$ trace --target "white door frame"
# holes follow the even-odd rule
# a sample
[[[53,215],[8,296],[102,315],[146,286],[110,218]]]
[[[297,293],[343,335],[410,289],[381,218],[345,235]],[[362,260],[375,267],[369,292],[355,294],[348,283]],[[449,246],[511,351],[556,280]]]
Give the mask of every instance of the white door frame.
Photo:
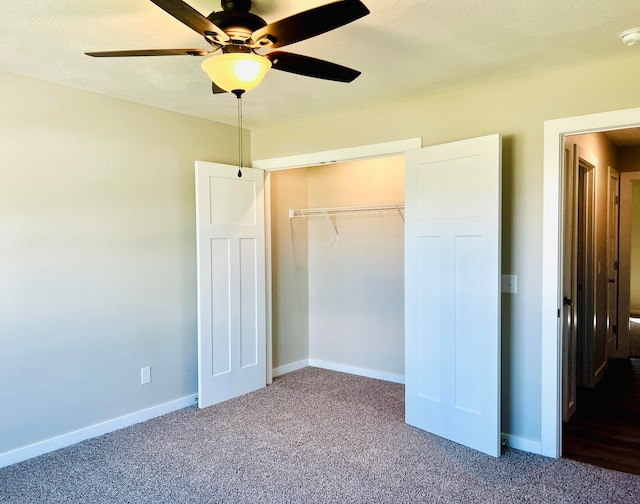
[[[320,152],[295,155],[284,157],[265,159],[253,161],[252,167],[270,171],[307,167],[328,164],[332,164],[365,159],[370,159],[378,157],[385,157],[403,154],[408,150],[414,149],[422,147],[422,137],[416,137],[402,140],[373,144]]]
[[[403,154],[408,150],[422,148],[422,137],[407,139],[320,152],[300,154],[291,156],[258,160],[252,162],[252,168],[263,169],[266,173],[264,190],[265,200],[266,292],[266,331],[267,347],[266,352],[267,384],[271,384],[273,377],[272,330],[272,278],[271,255],[271,186],[268,172],[322,165],[329,165],[344,162],[381,157],[385,157]]]
[[[542,351],[541,384],[541,454],[553,457],[561,457],[561,392],[562,388],[561,349],[561,320],[557,315],[562,303],[561,292],[562,281],[560,263],[562,255],[561,224],[561,210],[563,206],[561,180],[565,135],[581,134],[616,129],[622,129],[640,126],[640,108],[629,109],[544,121],[544,159],[542,261],[541,334]]]

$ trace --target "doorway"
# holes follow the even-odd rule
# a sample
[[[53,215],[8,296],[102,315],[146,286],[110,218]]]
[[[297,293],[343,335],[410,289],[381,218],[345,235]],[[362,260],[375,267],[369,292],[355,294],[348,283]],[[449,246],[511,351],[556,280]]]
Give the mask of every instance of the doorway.
[[[291,220],[288,211],[317,205],[328,208],[339,206],[365,205],[365,200],[328,200],[325,196],[331,197],[331,187],[312,195],[313,201],[309,201],[307,168],[325,166],[330,172],[333,165],[357,162],[372,162],[377,159],[403,155],[408,150],[422,147],[420,137],[393,142],[271,159],[254,161],[253,166],[268,171],[265,184],[266,190],[267,262],[267,278],[268,330],[267,334],[268,372],[276,376],[308,366],[310,362],[309,318],[309,266],[308,229],[296,218]],[[328,251],[334,242],[341,246],[349,238],[349,234],[340,237],[332,228],[331,216],[326,222],[319,219],[313,223],[313,232],[326,233],[326,245]],[[393,370],[387,369],[370,377],[400,381],[404,378]],[[345,372],[365,371],[362,363],[351,360],[350,364],[332,367]],[[327,367],[336,361],[322,350],[317,363]],[[273,282],[285,282],[289,287],[274,289]],[[274,241],[288,245],[277,250],[273,247]],[[312,303],[322,297],[322,293],[314,293]],[[346,183],[346,180],[332,180],[332,185]],[[345,346],[351,340],[347,338],[339,344]],[[322,251],[313,250],[312,255],[322,254]],[[393,218],[402,221],[397,215]],[[272,330],[277,332],[275,339]],[[356,296],[352,301],[359,301]]]
[[[542,287],[541,298],[542,382],[541,397],[542,415],[540,453],[552,457],[560,457],[562,453],[562,364],[560,315],[562,311],[562,294],[561,261],[563,246],[561,239],[562,180],[563,152],[564,139],[568,136],[592,132],[636,128],[640,126],[640,108],[629,109],[546,121],[544,125],[544,171],[543,210]]]
[[[405,151],[422,147],[422,141],[420,137],[408,139],[348,148],[253,161],[252,166],[270,172],[314,166],[329,165],[337,163],[400,155],[404,155]],[[288,345],[285,339],[282,345],[283,350],[287,352],[286,357],[282,360],[288,364],[281,365],[274,357],[273,334],[272,329],[276,315],[273,310],[273,272],[274,263],[271,251],[273,230],[272,225],[272,206],[273,195],[271,189],[271,179],[268,173],[265,182],[265,219],[267,250],[266,259],[267,293],[266,297],[267,307],[267,383],[270,384],[274,375],[281,374],[297,370],[309,365],[308,352],[308,346]],[[302,317],[294,320],[292,327],[297,327],[304,332],[306,316],[303,311]],[[304,184],[295,187],[293,191],[304,190]],[[295,298],[298,302],[302,301],[301,305],[304,309],[305,302],[304,298]],[[307,285],[302,285],[301,292],[307,292]]]
[[[615,132],[600,132],[565,137],[563,248],[563,399],[563,456],[614,469],[635,473],[640,471],[634,457],[625,456],[629,446],[640,443],[640,432],[634,434],[639,425],[633,402],[635,366],[619,348],[617,325],[626,330],[629,306],[623,308],[618,323],[618,276],[622,285],[628,285],[629,267],[618,269],[618,241],[619,175],[614,166],[625,171],[633,167],[634,155],[625,144],[629,144],[628,132],[622,130]],[[622,223],[621,232],[623,239],[622,251],[628,248],[629,223]],[[626,191],[622,202],[624,218],[633,205],[629,202],[631,191]],[[622,173],[623,179],[628,179],[631,173]],[[619,262],[629,263],[628,259]]]
[[[271,192],[270,214],[272,263],[273,363],[275,377],[288,371],[292,362],[397,382],[404,383],[404,185],[405,159],[402,155],[269,172]]]
[[[597,157],[604,156],[595,179],[595,205],[593,250],[589,250],[590,217],[589,207],[591,186],[590,173],[594,173],[593,162],[584,162],[585,154],[574,149],[574,160],[565,148],[563,175],[560,180],[565,205],[571,205],[571,191],[566,189],[573,183],[566,166],[575,165],[575,192],[577,255],[576,265],[577,285],[577,323],[580,335],[577,339],[577,384],[582,386],[577,395],[577,408],[579,413],[583,402],[582,414],[575,415],[581,423],[582,434],[589,431],[584,422],[584,408],[592,408],[591,417],[595,414],[598,420],[605,420],[608,412],[617,415],[618,420],[629,417],[633,407],[623,411],[618,407],[621,399],[618,394],[615,405],[604,406],[604,401],[613,397],[624,388],[627,394],[632,393],[634,363],[615,361],[620,355],[618,336],[618,329],[628,327],[628,316],[622,311],[618,322],[618,279],[623,286],[624,274],[618,269],[617,250],[618,239],[625,241],[622,229],[618,237],[618,205],[620,201],[618,184],[620,177],[615,167],[619,167],[622,171],[629,170],[633,149],[638,151],[637,163],[640,158],[640,131],[636,128],[609,131],[599,127],[600,132],[581,135],[587,139],[580,142],[580,135],[569,135],[569,125],[588,124],[593,131],[596,127],[583,117],[557,121],[565,141],[583,145],[596,138],[609,147],[596,151]],[[563,324],[559,333],[566,333],[567,308],[566,283],[567,273],[571,274],[571,266],[567,267],[568,257],[566,230],[572,225],[565,212],[563,227],[565,231],[562,260],[564,305],[558,312],[558,318],[562,318]],[[563,421],[567,420],[566,402],[567,358],[563,355],[561,366],[564,386],[562,391]],[[636,110],[612,113],[611,124],[626,113],[633,115]],[[600,438],[606,437],[604,423],[593,431]],[[596,290],[583,290],[588,284],[592,274]],[[580,440],[581,445],[586,446],[595,441],[585,438]],[[556,457],[562,453],[562,446],[557,446]],[[552,125],[545,123],[545,131],[550,131]],[[603,121],[602,117],[591,117],[593,121]],[[603,465],[607,466],[607,456],[603,454]],[[612,438],[612,454],[615,450],[615,439]],[[637,429],[637,424],[629,424],[631,430]],[[563,338],[563,353],[568,345]],[[550,139],[545,146],[548,155]],[[593,303],[587,301],[593,292]],[[573,449],[569,443],[567,452]],[[613,458],[621,458],[619,453]]]

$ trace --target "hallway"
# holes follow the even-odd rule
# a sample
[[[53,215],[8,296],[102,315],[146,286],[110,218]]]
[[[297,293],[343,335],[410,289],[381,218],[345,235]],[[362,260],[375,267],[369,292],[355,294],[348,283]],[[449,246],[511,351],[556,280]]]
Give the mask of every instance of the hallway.
[[[563,423],[563,457],[585,462],[607,468],[636,474],[640,474],[640,359],[632,358],[627,360],[617,359],[611,361],[607,373],[594,389],[578,388],[577,410],[568,423]]]

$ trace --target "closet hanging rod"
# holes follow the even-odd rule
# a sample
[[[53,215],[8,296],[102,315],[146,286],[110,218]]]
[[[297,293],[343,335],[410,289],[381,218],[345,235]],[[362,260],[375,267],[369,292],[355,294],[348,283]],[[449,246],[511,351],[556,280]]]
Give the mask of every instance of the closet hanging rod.
[[[344,216],[367,215],[378,215],[391,212],[398,213],[402,216],[404,209],[404,204],[396,204],[392,205],[378,205],[360,206],[338,207],[313,208],[293,209],[289,209],[289,219],[296,218],[321,217],[326,218],[328,216]]]

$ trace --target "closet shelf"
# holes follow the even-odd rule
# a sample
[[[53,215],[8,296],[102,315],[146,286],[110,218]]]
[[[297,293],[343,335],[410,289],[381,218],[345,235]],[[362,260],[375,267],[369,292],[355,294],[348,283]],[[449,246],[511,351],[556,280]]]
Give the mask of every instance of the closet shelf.
[[[328,218],[331,216],[377,216],[390,213],[396,213],[404,218],[404,204],[396,204],[394,205],[380,205],[360,206],[340,207],[318,208],[289,209],[289,219],[299,218],[303,219],[317,217]]]
[[[396,204],[394,205],[381,205],[359,206],[341,207],[319,208],[289,209],[289,220],[293,219],[324,218],[335,233],[336,240],[341,239],[335,223],[330,218],[336,216],[354,217],[357,216],[380,216],[391,213],[398,214],[404,223],[404,204]]]

